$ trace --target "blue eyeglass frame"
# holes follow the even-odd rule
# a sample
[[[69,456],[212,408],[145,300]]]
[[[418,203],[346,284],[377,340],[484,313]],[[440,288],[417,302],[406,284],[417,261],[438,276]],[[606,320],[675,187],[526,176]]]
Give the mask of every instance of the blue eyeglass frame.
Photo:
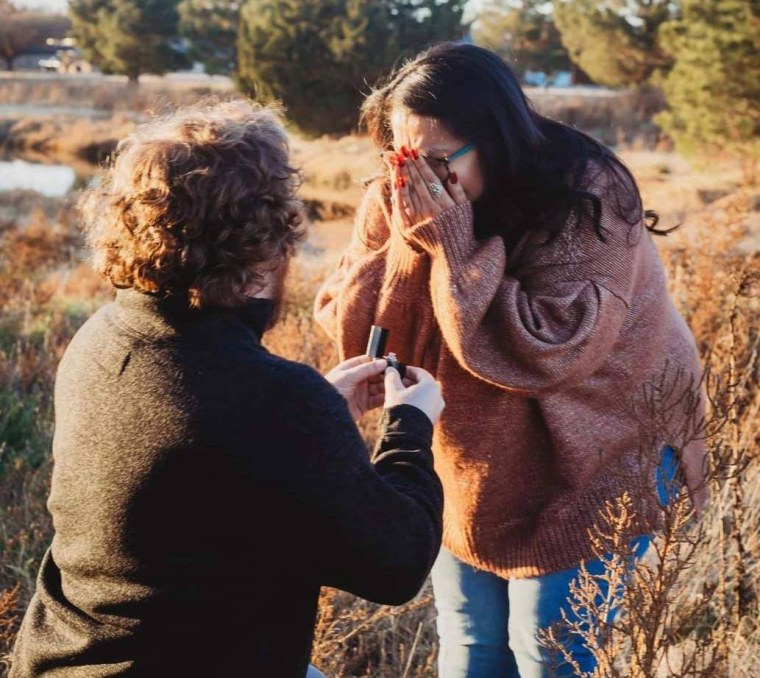
[[[476,145],[472,141],[464,146],[447,156],[441,158],[425,154],[423,157],[441,163],[445,166],[447,174],[443,182],[448,182],[452,173],[449,164],[452,161],[475,149]]]
[[[449,162],[467,153],[475,148],[475,143],[472,142],[467,144],[450,155],[444,158]]]

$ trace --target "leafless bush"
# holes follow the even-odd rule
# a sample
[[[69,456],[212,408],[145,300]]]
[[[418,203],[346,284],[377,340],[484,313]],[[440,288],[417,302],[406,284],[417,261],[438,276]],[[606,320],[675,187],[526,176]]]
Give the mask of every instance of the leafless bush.
[[[584,568],[572,588],[571,613],[542,634],[543,643],[555,658],[555,673],[560,676],[563,664],[573,666],[564,641],[572,633],[592,651],[599,665],[593,673],[585,673],[575,664],[573,674],[589,678],[657,678],[754,676],[760,674],[760,646],[757,565],[760,549],[757,537],[758,520],[757,497],[760,466],[757,444],[760,437],[760,394],[757,388],[758,325],[757,286],[760,276],[758,262],[752,257],[738,272],[734,268],[724,280],[725,288],[712,291],[728,304],[712,319],[704,379],[700,384],[685,383],[682,372],[672,366],[645,387],[638,404],[638,417],[643,424],[642,455],[649,455],[649,467],[660,459],[656,441],[669,439],[679,451],[701,436],[707,440],[707,462],[703,479],[710,487],[712,499],[705,513],[699,516],[688,492],[683,491],[662,508],[648,555],[638,559],[632,551],[632,536],[653,532],[645,512],[627,495],[608,507],[592,537],[596,552],[606,565],[604,574],[592,575]],[[700,397],[708,400],[705,416],[699,406]]]

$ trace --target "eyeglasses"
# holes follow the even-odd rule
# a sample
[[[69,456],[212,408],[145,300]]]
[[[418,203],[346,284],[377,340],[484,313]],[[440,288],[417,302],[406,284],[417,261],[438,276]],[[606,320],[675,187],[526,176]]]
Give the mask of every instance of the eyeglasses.
[[[426,154],[422,154],[435,173],[444,183],[448,182],[451,176],[452,172],[450,168],[450,163],[454,160],[462,156],[475,149],[475,143],[469,143],[447,156],[441,157],[437,157]],[[445,176],[441,176],[441,172],[445,172]]]

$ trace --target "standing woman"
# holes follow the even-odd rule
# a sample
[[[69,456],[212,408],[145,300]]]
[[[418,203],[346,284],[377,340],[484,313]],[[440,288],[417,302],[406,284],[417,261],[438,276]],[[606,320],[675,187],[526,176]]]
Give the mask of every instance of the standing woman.
[[[402,360],[428,368],[440,382],[447,406],[434,435],[435,464],[444,485],[444,547],[432,573],[441,649],[439,664],[441,678],[548,676],[547,659],[536,638],[536,631],[558,620],[581,561],[599,571],[588,534],[605,504],[628,490],[647,500],[640,487],[654,485],[654,471],[640,462],[638,424],[630,412],[630,399],[667,364],[700,374],[694,338],[667,296],[665,273],[648,230],[636,182],[620,160],[601,144],[572,128],[539,115],[530,106],[508,66],[492,52],[470,45],[440,44],[419,55],[369,96],[363,107],[363,123],[387,161],[384,176],[372,183],[358,212],[355,234],[337,269],[320,290],[315,305],[316,318],[337,341],[342,358],[363,353],[372,323],[390,328],[389,348]],[[679,450],[689,486],[698,492],[702,453],[698,442]],[[567,646],[581,669],[592,670],[595,661],[578,637]]]

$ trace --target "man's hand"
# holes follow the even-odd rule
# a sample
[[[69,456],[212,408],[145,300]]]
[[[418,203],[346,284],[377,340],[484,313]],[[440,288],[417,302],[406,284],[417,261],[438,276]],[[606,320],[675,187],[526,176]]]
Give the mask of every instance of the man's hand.
[[[338,391],[346,400],[350,411],[355,420],[360,418],[364,413],[384,404],[384,378],[383,373],[387,366],[387,362],[383,359],[374,359],[365,355],[360,355],[349,359],[341,363],[324,376]]]
[[[436,424],[445,406],[440,386],[431,374],[422,368],[407,366],[406,371],[409,378],[402,381],[397,370],[390,368],[386,370],[385,379],[385,407],[390,408],[397,405],[407,404],[418,408],[429,418],[432,424]]]

